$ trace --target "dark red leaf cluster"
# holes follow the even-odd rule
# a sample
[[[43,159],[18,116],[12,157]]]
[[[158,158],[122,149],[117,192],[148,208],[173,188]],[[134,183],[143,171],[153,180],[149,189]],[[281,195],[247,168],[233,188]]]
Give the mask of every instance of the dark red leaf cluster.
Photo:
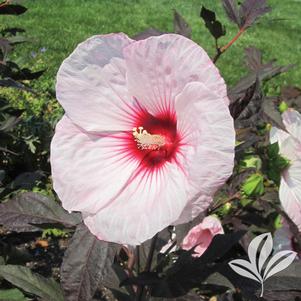
[[[223,5],[229,19],[237,25],[241,29],[245,29],[251,26],[258,18],[267,13],[272,9],[267,5],[267,0],[246,0],[241,4],[239,8],[235,0],[223,0]]]

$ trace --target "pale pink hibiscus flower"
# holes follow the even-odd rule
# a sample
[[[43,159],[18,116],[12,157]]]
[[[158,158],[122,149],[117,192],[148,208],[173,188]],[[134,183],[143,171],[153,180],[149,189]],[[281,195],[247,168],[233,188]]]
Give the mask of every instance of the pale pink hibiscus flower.
[[[54,188],[62,202],[64,208],[70,211],[81,211],[85,223],[93,234],[103,240],[133,245],[140,244],[170,224],[183,223],[192,219],[208,207],[215,192],[232,173],[234,153],[235,134],[232,120],[229,111],[225,84],[217,69],[202,48],[187,38],[172,33],[139,41],[135,41],[120,33],[92,37],[79,45],[63,63],[58,72],[56,90],[58,100],[65,110],[65,115],[57,125],[56,130],[51,146],[51,163]]]
[[[279,191],[279,198],[284,209],[301,231],[301,114],[293,109],[289,109],[282,114],[283,122],[286,128],[287,132],[277,128],[273,127],[270,134],[270,142],[273,143],[278,142],[280,153],[285,157],[291,161],[289,167],[284,170],[281,177],[281,181]]]
[[[202,222],[191,229],[185,237],[181,245],[182,249],[187,250],[194,248],[194,252],[193,257],[200,257],[206,250],[209,246],[212,241],[213,237],[218,234],[224,234],[224,231],[220,221],[216,216],[206,216]]]

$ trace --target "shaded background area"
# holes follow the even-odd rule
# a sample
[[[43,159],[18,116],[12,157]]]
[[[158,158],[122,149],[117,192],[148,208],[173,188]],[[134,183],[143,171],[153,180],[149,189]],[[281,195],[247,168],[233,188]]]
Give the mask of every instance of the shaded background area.
[[[214,53],[214,42],[199,16],[201,4],[217,13],[217,18],[226,25],[227,35],[219,40],[222,45],[227,43],[237,32],[235,24],[230,23],[223,11],[221,2],[217,0],[192,0],[188,1],[176,0],[171,1],[163,0],[150,1],[146,0],[58,0],[25,0],[20,2],[28,8],[28,12],[18,18],[12,17],[0,17],[1,27],[16,26],[24,28],[27,32],[27,36],[31,37],[31,42],[19,48],[16,54],[21,51],[24,62],[30,66],[34,65],[38,69],[43,67],[48,69],[38,83],[39,88],[53,88],[56,73],[62,61],[76,46],[80,42],[92,35],[123,31],[131,36],[150,27],[157,28],[162,31],[173,31],[173,9],[177,10],[186,20],[192,28],[192,39],[198,43],[213,57]],[[249,29],[223,56],[217,64],[228,84],[233,85],[245,71],[242,48],[250,46],[255,46],[262,50],[266,59],[276,58],[280,64],[298,64],[301,57],[301,0],[269,0],[269,4],[272,8],[272,12],[263,17],[257,25]],[[299,64],[295,69],[278,77],[270,82],[266,92],[275,93],[280,85],[300,85],[301,69]]]

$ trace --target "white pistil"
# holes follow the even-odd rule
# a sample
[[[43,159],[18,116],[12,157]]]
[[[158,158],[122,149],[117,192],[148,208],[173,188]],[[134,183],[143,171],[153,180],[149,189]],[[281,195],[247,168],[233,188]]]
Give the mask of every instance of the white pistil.
[[[133,128],[133,134],[134,138],[137,143],[137,147],[140,149],[145,150],[158,150],[163,146],[165,145],[165,138],[162,136],[157,134],[153,135],[149,133],[141,127],[138,127],[138,131],[137,132],[137,128]]]

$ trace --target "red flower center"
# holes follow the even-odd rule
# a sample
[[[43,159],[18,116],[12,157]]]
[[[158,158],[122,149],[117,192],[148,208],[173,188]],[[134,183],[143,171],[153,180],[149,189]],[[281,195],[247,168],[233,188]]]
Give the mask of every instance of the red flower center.
[[[142,166],[148,169],[156,169],[162,167],[165,162],[176,162],[176,155],[179,150],[181,141],[179,133],[177,131],[177,122],[175,113],[169,112],[162,113],[155,116],[142,109],[137,116],[135,123],[136,127],[134,127],[129,147],[133,156],[141,162]]]

